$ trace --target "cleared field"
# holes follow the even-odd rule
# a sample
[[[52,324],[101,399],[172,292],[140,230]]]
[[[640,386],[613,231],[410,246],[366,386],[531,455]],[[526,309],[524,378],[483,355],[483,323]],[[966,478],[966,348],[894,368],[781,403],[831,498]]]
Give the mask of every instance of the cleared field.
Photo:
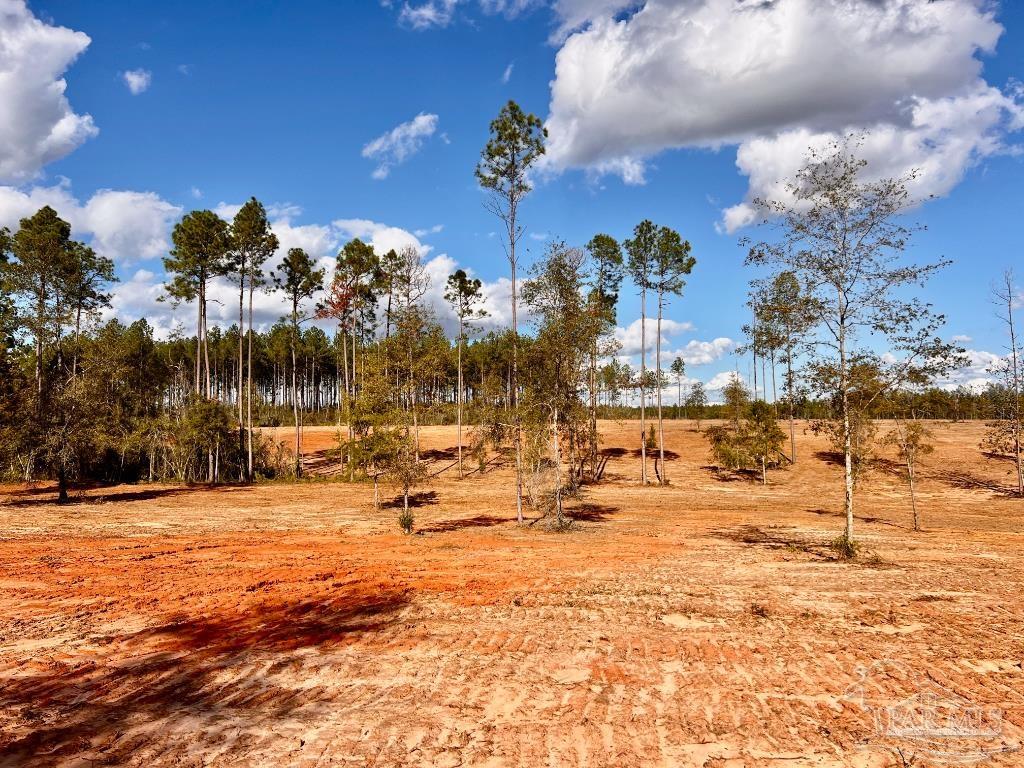
[[[0,488],[0,765],[557,766],[900,766],[889,745],[929,766],[937,749],[987,757],[991,766],[1023,765],[1024,752],[1000,752],[1024,741],[1024,501],[1012,497],[1010,465],[979,453],[980,424],[935,425],[940,446],[924,461],[919,498],[925,531],[911,532],[908,496],[891,467],[871,474],[858,497],[858,529],[867,552],[857,563],[836,562],[825,544],[842,530],[840,471],[821,440],[798,426],[799,463],[770,477],[769,487],[715,474],[707,465],[707,446],[690,421],[667,423],[669,487],[639,487],[638,423],[601,425],[609,460],[604,481],[571,506],[575,530],[561,534],[515,525],[512,471],[505,465],[460,481],[449,467],[416,496],[417,536],[399,534],[395,509],[373,510],[371,486],[324,482],[236,487],[124,486],[83,491],[68,506],[56,506],[50,486]],[[956,739],[880,736],[878,715],[914,696],[935,695],[978,727]],[[436,471],[451,465],[455,429],[425,428],[422,444]],[[304,438],[311,463],[321,467],[335,430],[311,427]]]

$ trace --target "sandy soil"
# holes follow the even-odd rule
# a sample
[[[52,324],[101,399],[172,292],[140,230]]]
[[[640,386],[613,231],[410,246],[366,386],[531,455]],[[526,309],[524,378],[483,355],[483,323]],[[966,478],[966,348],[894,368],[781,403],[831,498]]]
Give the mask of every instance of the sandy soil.
[[[981,424],[938,425],[939,449],[926,459],[920,495],[925,532],[912,532],[905,486],[886,466],[867,479],[858,501],[858,529],[867,552],[855,563],[836,562],[826,544],[842,530],[839,471],[821,441],[799,426],[799,463],[770,477],[769,487],[715,474],[693,423],[667,425],[669,487],[640,488],[636,424],[604,423],[604,444],[610,455],[605,480],[573,505],[574,531],[560,534],[515,524],[511,470],[504,466],[459,481],[450,467],[455,428],[424,429],[424,445],[439,473],[416,499],[417,536],[399,534],[395,509],[373,510],[371,486],[321,481],[241,487],[120,486],[78,492],[73,504],[57,507],[52,486],[0,488],[0,765],[457,766],[868,766],[937,764],[936,751],[986,758],[992,766],[1024,765],[1024,752],[999,752],[1024,742],[1024,502],[1012,497],[1010,465],[979,453]],[[921,705],[953,717],[960,729],[892,730]],[[323,453],[333,442],[334,429],[307,429],[310,467],[329,472]]]

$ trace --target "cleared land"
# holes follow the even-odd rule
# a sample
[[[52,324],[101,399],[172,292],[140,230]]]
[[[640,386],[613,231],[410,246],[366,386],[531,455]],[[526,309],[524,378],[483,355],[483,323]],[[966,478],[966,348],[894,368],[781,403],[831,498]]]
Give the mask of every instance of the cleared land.
[[[449,468],[416,496],[417,536],[399,534],[393,509],[373,510],[371,486],[324,482],[216,488],[145,485],[87,490],[59,508],[51,486],[0,488],[0,765],[555,766],[899,766],[898,756],[876,747],[878,707],[931,693],[992,730],[992,735],[925,743],[910,737],[887,742],[929,766],[925,749],[994,750],[1024,742],[1024,501],[1012,497],[1010,464],[979,452],[982,424],[936,425],[939,449],[925,460],[919,494],[925,532],[909,530],[909,501],[900,478],[884,467],[867,479],[858,501],[858,528],[868,553],[856,564],[836,562],[825,544],[841,531],[839,471],[820,439],[798,428],[800,462],[770,476],[770,486],[717,476],[707,465],[707,446],[690,421],[667,424],[670,488],[639,488],[638,424],[608,423],[602,426],[609,461],[604,481],[573,506],[575,530],[561,534],[515,525],[511,470],[505,465],[460,481]],[[436,471],[451,465],[455,430],[425,428],[423,443]],[[310,465],[329,472],[322,451],[333,443],[334,429],[306,430]],[[991,756],[990,765],[1023,765],[1024,752]],[[860,668],[868,670],[864,699],[856,697]]]

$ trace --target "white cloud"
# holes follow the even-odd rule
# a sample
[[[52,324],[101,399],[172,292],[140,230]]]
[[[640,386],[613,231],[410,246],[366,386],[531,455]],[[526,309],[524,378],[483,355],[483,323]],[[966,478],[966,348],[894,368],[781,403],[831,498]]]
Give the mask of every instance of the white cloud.
[[[501,80],[503,84],[508,84],[510,81],[514,70],[515,62],[512,62],[508,64],[503,73]]]
[[[359,238],[372,245],[377,253],[382,254],[392,249],[399,251],[405,247],[413,247],[423,257],[432,250],[431,246],[421,243],[417,236],[403,229],[366,219],[340,219],[333,222],[333,226],[343,235],[347,238]]]
[[[555,0],[554,8],[559,20],[559,26],[552,39],[556,41],[562,41],[571,32],[582,29],[597,19],[611,18],[620,10],[637,5],[636,0]]]
[[[692,340],[681,348],[667,353],[663,351],[663,357],[670,360],[680,356],[688,366],[696,366],[709,364],[733,353],[737,346],[737,342],[727,337],[719,337],[710,341]]]
[[[193,186],[190,190],[191,196],[195,199],[201,199],[203,196],[202,190],[197,187]]]
[[[868,163],[863,174],[866,180],[903,176],[913,169],[919,172],[907,186],[913,200],[923,201],[932,196],[945,196],[960,182],[968,169],[979,160],[1004,151],[1003,131],[1024,126],[1024,113],[1016,103],[997,89],[980,84],[977,90],[958,96],[934,100],[912,99],[908,108],[910,119],[909,125],[879,124],[871,127],[857,153]],[[847,131],[814,133],[806,129],[795,129],[770,137],[752,139],[740,145],[737,155],[737,166],[749,179],[747,201],[724,210],[720,229],[732,232],[753,222],[758,214],[749,201],[755,198],[785,199],[788,195],[784,182],[801,167],[809,148],[823,149],[841,138],[842,133],[860,130],[852,125]]]
[[[453,21],[457,7],[466,4],[466,0],[422,0],[416,3],[404,2],[399,13],[399,21],[417,30],[422,30],[439,27],[446,27]],[[480,9],[486,14],[501,14],[508,18],[514,18],[525,11],[544,4],[546,0],[479,0]],[[391,6],[390,0],[385,0],[384,5]]]
[[[22,0],[0,0],[0,182],[22,182],[34,178],[43,166],[66,155],[98,132],[91,116],[75,114],[65,96],[66,82],[61,76],[92,41],[83,33],[45,23],[34,16]]]
[[[617,173],[630,183],[643,183],[644,161],[667,148],[740,146],[737,165],[750,179],[749,201],[798,168],[809,143],[852,131],[870,130],[875,175],[894,175],[916,166],[922,170],[915,194],[947,194],[973,162],[1002,150],[1004,134],[1024,126],[1024,114],[1013,97],[991,87],[982,78],[979,54],[993,51],[1002,31],[987,0],[886,0],[647,0],[640,9],[615,19],[612,14],[634,4],[604,0],[558,0],[555,8],[568,35],[557,56],[547,128],[551,134],[545,164],[553,170],[577,167],[600,173]],[[747,203],[724,211],[722,227],[730,231],[751,222],[754,213]]]
[[[403,4],[399,17],[399,21],[419,30],[435,27],[444,27],[451,23],[455,9],[458,4],[459,0],[428,0],[417,5],[412,5],[407,2]]]
[[[132,95],[138,95],[144,92],[150,87],[152,80],[152,73],[142,68],[123,72],[122,77],[125,84]]]
[[[963,344],[972,342],[972,337],[965,335],[955,335],[951,337],[951,341],[958,344]]]
[[[92,245],[96,250],[120,263],[125,264],[167,255],[169,247],[168,233],[171,223],[181,215],[181,209],[163,200],[155,193],[111,190],[100,190],[84,205],[82,227],[92,235]]]
[[[30,216],[46,204],[53,207],[59,215],[71,224],[74,236],[88,240],[98,253],[123,265],[164,255],[169,251],[169,227],[181,213],[181,209],[165,201],[154,193],[117,190],[99,190],[83,204],[74,196],[66,179],[53,186],[38,186],[23,190],[12,187],[0,187],[0,226],[16,228],[20,219]]]
[[[378,165],[372,174],[372,178],[380,180],[388,177],[392,168],[418,152],[425,140],[435,133],[438,123],[438,114],[419,113],[415,118],[399,125],[365,145],[362,151],[363,157],[378,161]]]
[[[1001,367],[1005,362],[1007,356],[983,350],[966,349],[965,354],[968,363],[961,368],[940,379],[937,383],[943,389],[954,389],[961,385],[976,391],[984,389],[986,385],[997,378],[992,372]]]
[[[705,389],[710,393],[719,392],[732,382],[740,378],[735,371],[726,371],[715,374],[705,385]]]
[[[422,228],[414,230],[415,237],[423,237],[427,235],[440,233],[443,229],[443,224],[437,224],[428,228]]]
[[[642,345],[641,340],[642,335],[641,320],[640,317],[625,327],[618,326],[614,332],[614,336],[620,347],[618,354],[631,357],[640,354]],[[693,329],[693,325],[688,322],[680,322],[666,318],[662,320],[662,336],[661,343],[664,361],[666,352],[669,348],[669,338]],[[646,321],[646,346],[649,353],[655,350],[657,341],[657,326],[655,318],[648,317]]]

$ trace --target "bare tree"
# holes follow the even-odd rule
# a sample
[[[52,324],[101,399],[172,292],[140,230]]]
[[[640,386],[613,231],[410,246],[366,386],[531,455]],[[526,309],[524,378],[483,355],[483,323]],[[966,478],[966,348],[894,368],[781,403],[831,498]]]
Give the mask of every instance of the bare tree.
[[[1018,495],[1024,496],[1024,472],[1022,468],[1021,431],[1021,399],[1020,394],[1022,373],[1021,369],[1022,357],[1015,326],[1014,309],[1018,306],[1019,295],[1014,285],[1014,276],[1012,270],[1006,270],[1000,284],[992,287],[993,302],[1000,310],[1000,318],[1006,326],[1009,343],[1008,353],[1005,359],[994,372],[1003,380],[1001,411],[999,420],[990,425],[985,444],[994,451],[1010,453],[1014,459],[1017,481]]]
[[[920,531],[920,519],[917,505],[915,488],[917,464],[920,456],[928,454],[934,451],[933,434],[921,420],[914,418],[906,421],[896,418],[894,428],[886,437],[886,441],[896,447],[899,456],[904,464],[911,497],[913,527],[913,531]]]

